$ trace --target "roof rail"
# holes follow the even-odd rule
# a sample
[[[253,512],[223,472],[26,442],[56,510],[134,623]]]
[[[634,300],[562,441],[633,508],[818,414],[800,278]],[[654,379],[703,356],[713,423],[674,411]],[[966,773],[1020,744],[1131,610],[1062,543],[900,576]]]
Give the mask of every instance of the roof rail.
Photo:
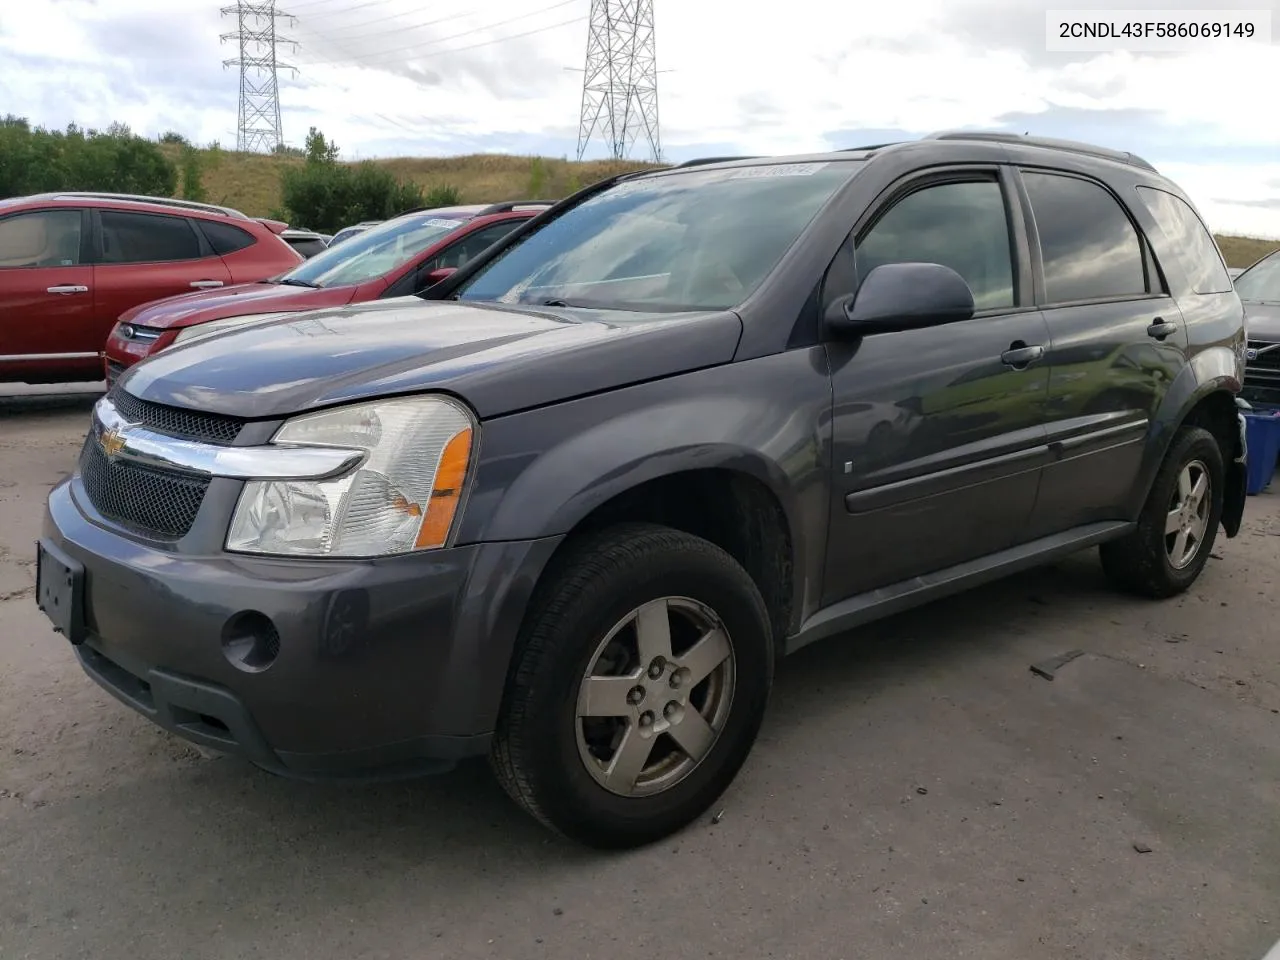
[[[676,164],[668,169],[677,169],[710,164],[743,160],[758,159],[758,156],[716,156],[692,159],[681,163]]]
[[[507,201],[492,204],[481,209],[475,216],[482,216],[510,212],[520,207],[551,207],[556,201],[549,201],[533,200],[531,201]]]
[[[117,200],[146,203],[218,214],[238,219],[251,219],[246,215],[234,208],[180,199],[121,193],[84,191],[62,191],[50,195],[57,199],[82,199]]]
[[[890,142],[861,146],[841,148],[838,152],[866,152],[878,150],[897,145],[902,141]]]
[[[1130,152],[1117,150],[1078,141],[1001,132],[981,131],[944,131],[928,135],[925,140],[966,140],[1018,144],[1052,149],[1116,161],[1144,168],[1155,172],[1156,168],[1148,161]]]

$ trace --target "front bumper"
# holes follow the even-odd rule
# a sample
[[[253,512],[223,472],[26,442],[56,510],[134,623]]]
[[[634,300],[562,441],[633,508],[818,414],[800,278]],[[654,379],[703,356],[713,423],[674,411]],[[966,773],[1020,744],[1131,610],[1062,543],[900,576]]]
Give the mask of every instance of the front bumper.
[[[49,497],[42,543],[81,571],[77,615],[84,626],[75,649],[85,671],[112,694],[163,727],[194,742],[243,757],[274,772],[306,778],[369,777],[427,772],[488,749],[519,627],[533,584],[561,538],[464,546],[421,554],[366,561],[280,560],[181,550],[183,543],[161,545],[130,537],[96,515],[74,476],[54,489]],[[226,651],[246,617],[274,628],[276,656],[265,668],[247,669]]]

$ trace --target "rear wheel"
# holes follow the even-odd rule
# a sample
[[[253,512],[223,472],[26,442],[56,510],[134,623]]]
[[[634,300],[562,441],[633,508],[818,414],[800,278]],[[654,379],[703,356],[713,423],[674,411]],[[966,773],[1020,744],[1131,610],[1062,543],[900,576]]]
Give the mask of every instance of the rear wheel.
[[[1123,539],[1104,544],[1099,550],[1105,572],[1115,583],[1132,592],[1155,598],[1165,598],[1185,591],[1197,579],[1209,557],[1223,510],[1224,464],[1219,446],[1213,435],[1201,427],[1184,427],[1176,434],[1139,517],[1137,528]]]
[[[731,556],[707,541],[675,530],[647,525],[625,525],[595,534],[574,547],[540,588],[524,630],[495,739],[492,763],[503,786],[523,807],[549,827],[573,839],[596,847],[625,848],[661,839],[703,813],[733,780],[756,738],[772,682],[773,655],[768,613],[755,583]]]

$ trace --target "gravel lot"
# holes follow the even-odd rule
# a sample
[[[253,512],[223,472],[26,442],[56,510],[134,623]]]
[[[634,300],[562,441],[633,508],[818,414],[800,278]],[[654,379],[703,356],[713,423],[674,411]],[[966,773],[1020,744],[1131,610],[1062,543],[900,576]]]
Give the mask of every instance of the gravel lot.
[[[0,959],[177,958],[652,958],[1154,958],[1261,958],[1280,935],[1280,660],[1276,647],[1280,496],[1253,497],[1240,538],[1218,541],[1215,560],[1190,595],[1162,604],[1133,601],[1105,588],[1093,552],[807,649],[783,665],[761,741],[714,824],[710,818],[666,843],[619,857],[594,854],[553,840],[508,803],[480,763],[428,781],[368,788],[287,783],[230,759],[205,756],[136,717],[89,681],[34,606],[32,553],[46,491],[72,467],[97,390],[9,388],[0,395]],[[1028,666],[1073,650],[1086,651],[1046,682]]]

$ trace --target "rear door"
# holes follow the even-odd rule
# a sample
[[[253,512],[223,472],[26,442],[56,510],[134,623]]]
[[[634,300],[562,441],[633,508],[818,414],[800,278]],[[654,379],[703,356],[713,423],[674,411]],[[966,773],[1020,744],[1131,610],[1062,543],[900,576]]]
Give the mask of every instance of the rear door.
[[[17,212],[0,218],[0,379],[15,378],[36,368],[96,367],[101,347],[92,334],[92,267],[87,265],[89,228],[85,210],[61,207]]]
[[[1039,537],[1097,521],[1124,519],[1141,466],[1145,440],[1168,388],[1186,363],[1186,338],[1181,311],[1166,289],[1149,244],[1132,213],[1107,185],[1079,174],[1037,169],[1021,170],[1037,279],[1037,294],[1050,330],[1050,381],[1045,420],[1054,461],[1045,469],[1031,529]]]
[[[1049,340],[1043,317],[1034,307],[1020,213],[1010,177],[994,167],[968,167],[926,175],[900,185],[856,241],[854,275],[842,276],[839,258],[824,283],[822,302],[852,291],[874,266],[894,262],[935,262],[954,268],[973,289],[978,311],[971,320],[927,329],[885,333],[826,344],[833,388],[833,500],[823,602],[829,603],[994,553],[1025,540],[1041,468],[1047,456],[1042,416],[1049,371],[1038,355]]]
[[[94,211],[99,258],[94,268],[94,299],[95,331],[101,347],[121,313],[139,304],[196,290],[223,287],[231,281],[230,271],[205,238],[187,217],[100,208]]]

